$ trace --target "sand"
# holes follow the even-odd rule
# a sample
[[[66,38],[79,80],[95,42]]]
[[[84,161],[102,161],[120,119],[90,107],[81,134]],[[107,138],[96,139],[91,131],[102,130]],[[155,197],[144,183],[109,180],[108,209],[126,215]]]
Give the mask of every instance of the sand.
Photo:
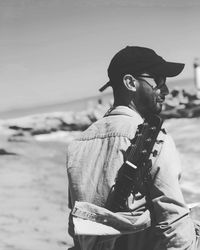
[[[6,155],[0,156],[0,221],[0,249],[5,250],[60,250],[65,249],[72,243],[67,233],[68,214],[67,201],[67,180],[65,164],[65,143],[57,142],[39,142],[31,140],[24,142],[8,142],[1,140],[1,145],[8,151],[16,153],[18,155]]]

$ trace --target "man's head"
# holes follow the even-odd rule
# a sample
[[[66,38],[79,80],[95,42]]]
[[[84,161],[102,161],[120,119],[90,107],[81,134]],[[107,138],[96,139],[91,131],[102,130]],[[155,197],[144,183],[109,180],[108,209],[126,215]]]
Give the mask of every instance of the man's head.
[[[114,93],[115,105],[125,105],[129,106],[134,105],[137,110],[142,114],[149,113],[147,112],[159,113],[161,110],[162,102],[164,101],[164,97],[168,94],[168,90],[165,84],[166,78],[175,76],[179,74],[184,68],[184,64],[178,63],[169,62],[165,61],[162,57],[158,56],[154,51],[148,48],[129,46],[118,52],[112,59],[108,68],[108,74],[110,81],[99,90],[102,91],[109,86],[112,86]]]

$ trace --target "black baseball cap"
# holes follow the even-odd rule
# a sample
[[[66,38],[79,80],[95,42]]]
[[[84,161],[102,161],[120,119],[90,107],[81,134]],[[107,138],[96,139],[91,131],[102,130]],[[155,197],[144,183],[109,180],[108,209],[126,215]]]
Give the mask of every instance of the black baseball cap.
[[[126,74],[133,74],[134,77],[138,76],[142,73],[148,73],[156,76],[172,77],[176,76],[181,73],[185,65],[186,64],[165,61],[161,56],[157,55],[155,51],[149,48],[134,46],[128,46],[118,52],[112,59],[108,68],[108,76],[110,80],[103,86],[98,90],[102,92],[106,88],[115,84],[117,78]]]

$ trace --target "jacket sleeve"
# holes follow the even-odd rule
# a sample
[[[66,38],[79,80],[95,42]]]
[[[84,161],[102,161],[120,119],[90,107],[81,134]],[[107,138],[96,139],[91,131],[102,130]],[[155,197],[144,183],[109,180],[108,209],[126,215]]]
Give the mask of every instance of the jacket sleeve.
[[[181,191],[179,180],[180,179],[181,167],[179,156],[175,146],[174,142],[170,136],[166,135],[162,148],[158,157],[152,168],[152,173],[153,177],[157,172],[155,179],[150,192],[153,205],[153,210],[155,229],[156,234],[158,235],[160,239],[157,244],[154,250],[162,249],[166,249],[170,250],[175,249],[197,249],[196,246],[197,242],[195,230],[195,224],[191,218],[189,214],[189,210],[184,201],[183,195]]]

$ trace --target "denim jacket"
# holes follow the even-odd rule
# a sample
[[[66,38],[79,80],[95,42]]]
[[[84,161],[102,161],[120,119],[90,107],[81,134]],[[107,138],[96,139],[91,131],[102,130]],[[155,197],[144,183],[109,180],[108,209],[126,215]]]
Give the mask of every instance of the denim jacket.
[[[184,201],[179,182],[181,171],[181,167],[179,157],[174,143],[171,137],[167,134],[160,132],[158,139],[154,147],[158,153],[156,157],[152,157],[153,166],[151,172],[152,177],[157,173],[154,183],[150,191],[153,207],[153,213],[156,223],[152,227],[151,222],[152,215],[148,209],[145,197],[136,199],[130,195],[129,202],[130,211],[114,213],[105,208],[109,194],[112,187],[115,182],[116,175],[124,160],[124,154],[130,145],[130,140],[134,138],[137,126],[144,121],[137,112],[124,106],[118,106],[110,111],[102,118],[93,124],[77,138],[69,144],[67,152],[67,170],[69,182],[69,194],[71,207],[72,211],[69,220],[69,232],[74,239],[75,245],[74,249],[91,250],[122,249],[126,250],[131,249],[141,250],[150,249],[156,250],[173,249],[197,249],[197,244],[196,225],[190,217],[188,208]]]

